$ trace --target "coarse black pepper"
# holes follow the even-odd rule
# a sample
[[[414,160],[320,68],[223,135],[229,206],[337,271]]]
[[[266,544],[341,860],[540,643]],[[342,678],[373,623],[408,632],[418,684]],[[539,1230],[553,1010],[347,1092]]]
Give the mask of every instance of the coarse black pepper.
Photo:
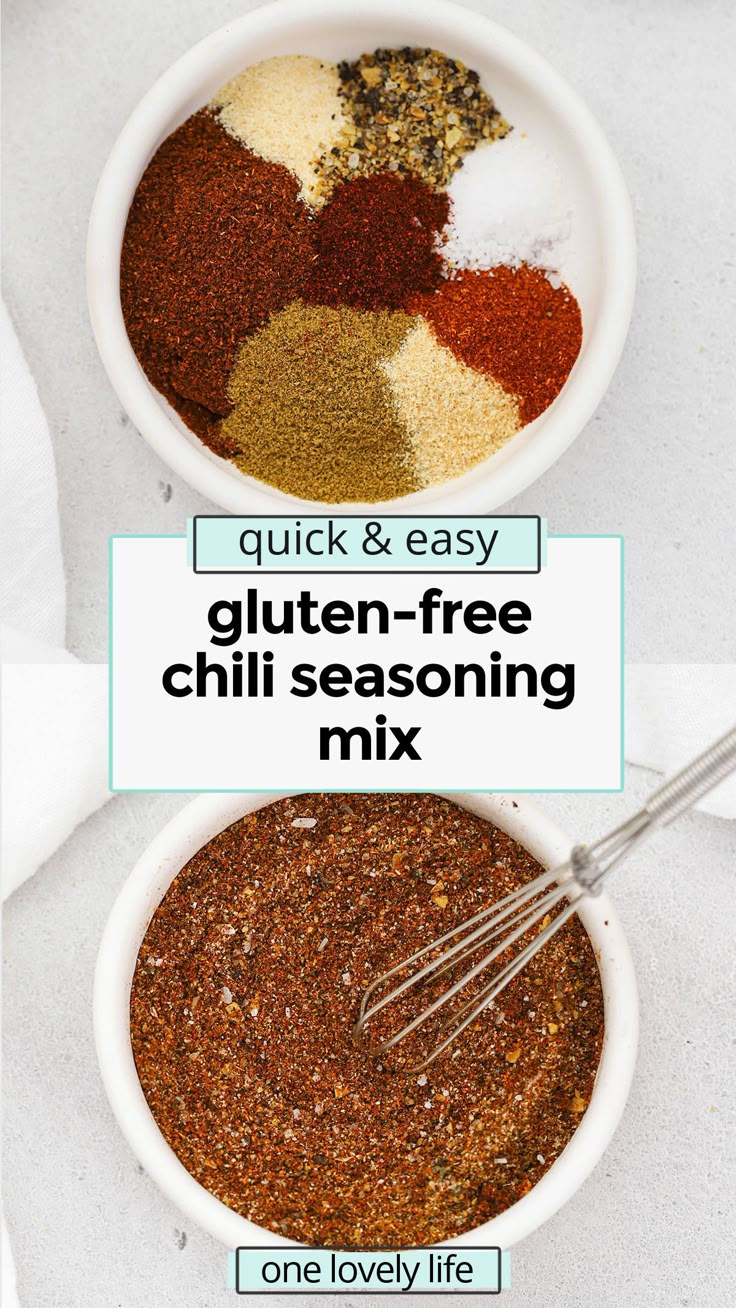
[[[493,141],[507,134],[510,128],[491,98],[481,87],[478,73],[440,51],[427,48],[383,48],[338,65],[344,125],[336,141],[315,164],[325,191],[352,177],[377,173],[387,169],[406,175],[411,174],[436,187],[444,188],[462,162],[465,155],[480,143]]]

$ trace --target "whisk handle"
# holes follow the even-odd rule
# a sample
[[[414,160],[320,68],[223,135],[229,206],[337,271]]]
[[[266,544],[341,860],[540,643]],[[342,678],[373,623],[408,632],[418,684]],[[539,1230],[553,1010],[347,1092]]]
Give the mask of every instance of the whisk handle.
[[[644,806],[644,810],[654,823],[666,825],[693,806],[700,798],[716,786],[736,769],[736,726],[666,782],[652,794]]]

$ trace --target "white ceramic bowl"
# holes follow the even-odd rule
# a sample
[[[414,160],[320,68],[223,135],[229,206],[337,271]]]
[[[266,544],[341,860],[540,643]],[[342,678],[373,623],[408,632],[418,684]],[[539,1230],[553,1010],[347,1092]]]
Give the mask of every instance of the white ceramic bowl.
[[[231,23],[195,46],[163,75],[135,109],[113,149],[98,186],[89,227],[87,265],[89,307],[100,354],[114,388],[134,424],[172,469],[213,501],[232,513],[325,512],[325,505],[298,499],[241,474],[233,464],[214,455],[191,433],[147,381],[128,341],[120,306],[119,259],[127,213],[143,169],[166,136],[244,66],[279,54],[300,53],[335,59],[356,57],[379,46],[435,46],[473,66],[509,120],[525,131],[557,161],[568,186],[575,223],[574,249],[566,274],[582,308],[584,328],[583,348],[567,384],[552,406],[489,459],[457,479],[381,505],[348,505],[352,512],[487,512],[513,497],[552,465],[580,432],[602,398],[620,356],[629,323],[635,279],[635,240],[629,199],[618,165],[599,127],[569,86],[546,62],[513,35],[481,15],[442,0],[317,0],[308,6],[300,0],[277,0]]]
[[[184,1168],[161,1134],[146,1101],[136,1071],[130,1042],[129,1005],[131,983],[138,951],[150,919],[177,873],[203,845],[240,817],[285,796],[271,794],[203,795],[191,802],[152,842],[129,876],[113,908],[100,946],[94,988],[94,1027],[100,1070],[114,1114],[134,1153],[161,1190],[188,1218],[230,1248],[293,1243],[246,1220],[216,1199]],[[598,958],[604,1001],[605,1027],[602,1055],[591,1101],[573,1138],[555,1163],[530,1192],[501,1215],[448,1243],[509,1247],[540,1226],[568,1200],[595,1167],[613,1135],[624,1108],[634,1068],[638,1033],[637,991],[632,961],[619,919],[607,895],[585,901],[579,911]],[[463,793],[445,797],[496,824],[524,846],[543,866],[554,867],[567,857],[572,843],[554,822],[526,797]]]

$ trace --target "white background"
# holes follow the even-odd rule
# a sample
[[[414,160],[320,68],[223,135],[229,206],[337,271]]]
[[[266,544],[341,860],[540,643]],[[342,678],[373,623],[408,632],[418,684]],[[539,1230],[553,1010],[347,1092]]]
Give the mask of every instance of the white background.
[[[470,5],[508,26],[545,56],[567,77],[598,118],[617,154],[632,195],[639,245],[639,281],[631,331],[621,366],[598,412],[562,459],[504,511],[547,514],[550,532],[623,532],[627,547],[627,660],[631,662],[732,661],[734,654],[732,579],[723,561],[732,542],[736,449],[733,433],[736,387],[731,344],[736,330],[735,164],[727,127],[736,117],[736,81],[732,74],[736,8],[731,0],[469,0]],[[97,358],[86,313],[83,240],[97,177],[123,122],[154,79],[195,41],[254,6],[254,0],[33,0],[3,0],[4,93],[4,292],[49,416],[59,472],[64,556],[69,582],[69,648],[85,659],[105,661],[107,620],[106,536],[114,532],[182,532],[186,518],[214,506],[172,474],[128,423]]]
[[[623,531],[627,539],[627,655],[634,662],[732,659],[732,579],[725,565],[704,570],[703,559],[721,559],[733,532],[735,262],[733,258],[734,158],[723,132],[734,117],[733,0],[467,0],[524,37],[564,73],[597,115],[618,155],[634,200],[641,268],[632,329],[621,366],[594,420],[561,461],[507,510],[548,513],[551,531]],[[3,0],[5,292],[50,420],[60,478],[71,648],[86,659],[107,657],[107,535],[113,531],[182,531],[185,517],[213,508],[170,472],[127,423],[95,354],[84,301],[84,235],[95,182],[118,130],[151,81],[195,40],[254,6],[254,0],[66,0],[62,3]],[[600,1166],[568,1207],[514,1251],[514,1288],[499,1301],[506,1308],[616,1308],[634,1304],[732,1308],[734,1275],[723,1257],[733,1234],[734,1128],[727,1062],[734,1013],[723,984],[733,967],[733,915],[717,911],[733,895],[733,833],[729,823],[695,815],[664,831],[646,862],[622,867],[613,887],[635,957],[642,999],[642,1053],[624,1121]],[[88,821],[5,910],[5,1190],[23,1308],[234,1308],[224,1284],[222,1249],[183,1221],[137,1166],[112,1119],[101,1088],[92,1044],[90,1002],[94,957],[108,910],[135,858],[184,801],[182,796],[124,795]],[[618,795],[547,796],[544,803],[574,836],[593,838],[642,800],[656,779],[628,768],[626,806]],[[406,1298],[345,1296],[309,1299],[310,1308],[399,1308]],[[478,1299],[441,1299],[446,1308],[477,1308]],[[294,1299],[276,1297],[271,1308],[294,1308]]]
[[[115,539],[113,554],[113,783],[117,789],[386,789],[614,789],[620,785],[620,545],[618,539],[548,540],[547,564],[538,575],[498,576],[423,574],[410,576],[320,575],[223,576],[196,574],[187,566],[185,540]],[[216,601],[244,598],[249,586],[274,601],[278,615],[283,598],[295,598],[306,588],[322,604],[332,599],[383,599],[391,609],[414,608],[425,589],[437,585],[454,600],[489,599],[499,609],[506,600],[525,600],[533,614],[527,633],[472,635],[458,623],[455,634],[423,636],[415,624],[394,624],[390,635],[306,635],[245,637],[232,649],[274,651],[275,698],[170,697],[160,684],[163,670],[174,663],[194,664],[198,649],[230,669],[231,649],[209,644],[208,608]],[[338,662],[354,669],[364,663],[425,665],[476,662],[490,671],[489,652],[500,650],[504,662],[529,663],[540,672],[549,663],[575,663],[575,699],[563,710],[544,707],[544,693],[527,699],[523,674],[516,698],[426,697],[416,691],[408,698],[296,697],[290,694],[292,666],[304,662],[320,667]],[[320,726],[374,726],[379,713],[401,728],[422,727],[414,742],[422,760],[399,758],[390,763],[362,762],[356,755],[342,763],[334,743],[329,761],[319,761]]]

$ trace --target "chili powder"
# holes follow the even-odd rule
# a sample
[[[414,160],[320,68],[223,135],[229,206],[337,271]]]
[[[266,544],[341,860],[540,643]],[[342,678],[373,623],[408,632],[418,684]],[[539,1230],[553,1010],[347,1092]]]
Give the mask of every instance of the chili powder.
[[[455,1045],[422,1075],[390,1075],[353,1045],[351,1031],[365,985],[386,968],[539,873],[535,860],[514,841],[483,819],[433,795],[302,795],[270,804],[231,826],[205,845],[176,876],[150,923],[136,962],[130,1005],[132,1047],[142,1087],[160,1129],[186,1168],[221,1201],[263,1227],[308,1244],[387,1247],[433,1243],[460,1235],[511,1206],[541,1178],[570,1140],[592,1093],[603,1032],[602,992],[593,950],[580,921],[574,916]]]
[[[216,418],[228,412],[227,382],[241,340],[265,322],[271,313],[299,295],[306,281],[312,256],[310,209],[298,198],[299,180],[284,166],[261,158],[232,137],[204,109],[189,118],[167,138],[151,160],[137,188],[127,220],[121,256],[121,298],[126,327],[134,349],[150,381],[205,433],[213,433]]]
[[[517,268],[500,266],[488,271],[464,271],[446,281],[434,295],[416,296],[408,306],[428,318],[440,342],[450,348],[468,366],[491,376],[519,401],[523,424],[530,422],[550,405],[563,386],[581,349],[582,323],[579,303],[565,285],[554,287],[543,271],[523,264]]]
[[[342,304],[369,310],[405,308],[412,293],[432,291],[442,281],[443,263],[437,246],[439,234],[450,214],[447,193],[435,191],[417,177],[385,172],[354,178],[339,186],[315,220],[315,262],[306,297],[316,303],[334,306]]]

